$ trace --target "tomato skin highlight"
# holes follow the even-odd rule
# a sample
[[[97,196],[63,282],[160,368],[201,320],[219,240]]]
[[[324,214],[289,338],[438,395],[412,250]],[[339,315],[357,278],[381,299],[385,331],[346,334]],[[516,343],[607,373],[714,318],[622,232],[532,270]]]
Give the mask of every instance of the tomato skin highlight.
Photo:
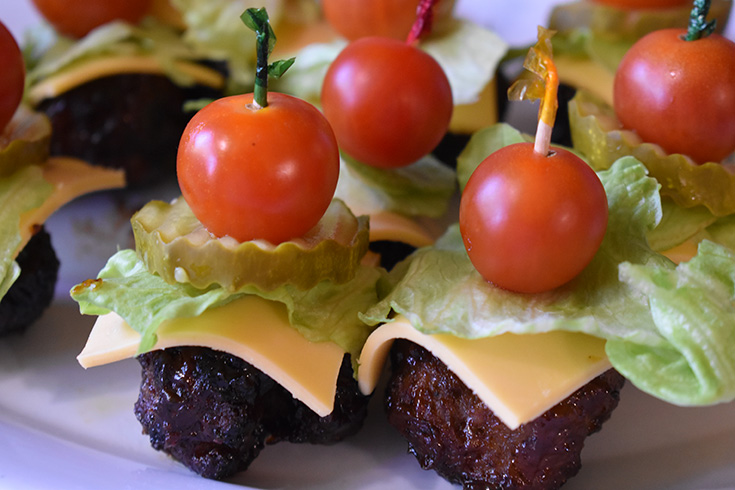
[[[616,73],[614,84],[614,106],[617,117],[626,128],[635,130],[644,141],[658,144],[668,153],[680,153],[690,156],[696,163],[719,162],[735,150],[735,43],[717,34],[713,34],[695,41],[684,41],[681,37],[687,32],[683,29],[665,29],[645,35],[625,55]]]
[[[150,7],[152,0],[32,0],[34,5],[44,18],[59,32],[67,36],[75,38],[81,38],[95,28],[114,20],[122,20],[134,24],[141,20]]]
[[[177,168],[179,183],[183,195],[195,215],[210,232],[219,237],[228,235],[241,242],[256,239],[265,239],[275,244],[302,236],[319,221],[332,200],[339,173],[339,153],[335,137],[325,118],[315,107],[300,99],[284,94],[268,92],[268,107],[259,110],[247,106],[253,102],[253,94],[226,97],[210,103],[194,116],[184,131],[178,151]]]
[[[566,150],[553,148],[553,155],[546,157],[534,152],[532,143],[520,143],[505,147],[488,156],[477,168],[468,181],[461,198],[459,219],[460,231],[470,259],[483,278],[501,288],[522,293],[536,293],[551,290],[568,282],[580,273],[592,259],[600,246],[607,227],[607,198],[599,178],[585,162]]]
[[[0,134],[5,129],[20,104],[23,94],[25,78],[25,66],[20,49],[12,34],[2,22],[0,22],[0,56],[3,61],[3,65],[0,71]]]
[[[324,113],[334,130],[341,149],[360,162],[380,168],[395,168],[413,163],[432,151],[446,134],[453,110],[451,88],[442,67],[428,54],[403,42],[385,38],[369,37],[352,42],[341,52],[328,69],[321,92],[321,101]]]

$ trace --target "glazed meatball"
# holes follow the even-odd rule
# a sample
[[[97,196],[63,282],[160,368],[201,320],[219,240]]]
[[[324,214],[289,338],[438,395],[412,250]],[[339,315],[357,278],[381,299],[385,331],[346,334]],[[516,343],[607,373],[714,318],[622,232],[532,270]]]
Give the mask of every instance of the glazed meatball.
[[[339,376],[334,411],[326,417],[320,417],[268,376],[238,357],[203,347],[180,347],[149,352],[138,357],[142,370],[142,380],[139,398],[135,405],[135,414],[155,449],[164,451],[195,472],[207,478],[222,479],[246,469],[257,456],[266,443],[275,443],[283,440],[324,444],[334,443],[360,430],[366,415],[368,398],[362,395],[353,376],[349,356],[345,356]]]
[[[59,263],[51,242],[49,234],[41,227],[29,241],[19,254],[16,260],[21,269],[21,273],[0,302],[0,335],[21,332],[38,319],[51,302],[53,297],[58,274]]]
[[[425,349],[411,342],[400,340],[395,342],[391,352],[392,375],[387,388],[385,406],[389,421],[408,441],[409,449],[424,469],[432,469],[449,481],[460,484],[466,489],[556,489],[577,473],[581,465],[580,454],[586,437],[599,430],[617,405],[624,378],[612,369],[602,374],[536,419],[512,431],[438,359]]]
[[[73,156],[97,165],[125,170],[127,183],[132,187],[139,187],[160,182],[166,178],[175,176],[177,147],[182,133],[193,113],[184,112],[183,105],[187,100],[219,97],[221,92],[203,87],[181,88],[164,76],[152,74],[124,74],[97,79],[75,88],[56,97],[42,101],[37,108],[49,116],[53,129],[51,144],[51,155]]]

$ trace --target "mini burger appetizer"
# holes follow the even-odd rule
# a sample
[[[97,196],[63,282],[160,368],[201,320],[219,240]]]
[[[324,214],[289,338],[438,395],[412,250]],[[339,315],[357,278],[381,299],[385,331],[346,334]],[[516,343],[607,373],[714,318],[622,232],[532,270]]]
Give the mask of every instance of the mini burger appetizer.
[[[182,197],[171,203],[156,201],[147,204],[131,219],[137,250],[122,250],[112,257],[97,278],[75,286],[71,293],[83,313],[100,315],[78,360],[84,368],[136,356],[142,367],[141,389],[134,411],[153,447],[168,454],[202,476],[220,479],[246,469],[265,445],[281,441],[333,444],[358,431],[365,417],[368,398],[359,392],[354,373],[357,357],[370,330],[357,315],[377,301],[376,285],[384,269],[362,263],[368,249],[368,218],[356,218],[342,202],[333,198],[339,171],[339,152],[332,128],[318,110],[301,99],[267,90],[268,74],[280,76],[294,60],[267,63],[275,40],[265,9],[248,9],[241,18],[257,35],[258,67],[254,93],[217,99],[198,112],[184,131],[179,147],[177,167]]]
[[[456,193],[456,177],[453,169],[458,151],[445,152],[447,139],[459,134],[452,146],[463,146],[470,129],[497,121],[495,71],[507,47],[496,34],[473,23],[451,17],[453,2],[424,0],[390,2],[370,0],[361,2],[322,2],[324,14],[334,34],[327,42],[313,43],[297,52],[299,61],[294,74],[279,81],[279,87],[320,105],[335,131],[342,155],[340,177],[336,193],[357,214],[369,214],[371,221],[371,248],[381,253],[387,267],[413,249],[432,243],[446,229],[446,216],[452,213],[452,198]]]
[[[633,156],[619,159],[607,170],[595,173],[584,161],[565,149],[548,145],[555,106],[556,76],[548,33],[540,30],[539,41],[526,60],[526,67],[547,82],[544,88],[536,80],[520,81],[510,92],[518,98],[543,98],[535,142],[507,125],[492,126],[475,134],[459,160],[458,173],[462,190],[459,219],[435,245],[418,250],[390,272],[391,292],[362,316],[369,323],[380,326],[370,335],[360,356],[359,382],[364,394],[374,390],[388,354],[392,367],[386,390],[385,407],[389,421],[404,436],[421,466],[467,488],[557,489],[578,472],[586,436],[599,430],[616,406],[625,378],[649,394],[678,405],[707,405],[735,400],[735,359],[731,347],[735,341],[735,251],[704,240],[693,260],[677,265],[648,246],[647,235],[661,219],[660,185]]]
[[[35,4],[52,27],[29,31],[29,63],[27,100],[32,106],[48,115],[54,128],[51,143],[51,155],[71,155],[101,165],[125,170],[129,187],[140,187],[173,179],[175,175],[176,144],[192,113],[183,108],[187,102],[222,96],[226,81],[225,68],[207,60],[204,54],[183,41],[180,27],[152,15],[151,1],[118,2],[113,0],[87,2],[38,0]]]
[[[650,33],[635,44],[624,57],[615,75],[613,104],[609,104],[587,92],[580,92],[570,103],[570,123],[574,146],[598,170],[607,168],[620,157],[631,155],[641,161],[662,186],[663,218],[660,225],[649,234],[649,242],[654,249],[663,252],[675,261],[689,260],[696,252],[698,243],[705,238],[734,249],[735,183],[735,69],[732,62],[735,57],[735,42],[713,32],[714,22],[708,20],[708,1],[699,0],[694,3],[689,29],[667,29]]]
[[[4,61],[3,73],[0,81],[0,335],[22,331],[39,317],[52,300],[59,264],[48,234],[43,227],[45,221],[55,210],[74,198],[93,191],[124,186],[124,179],[120,172],[93,167],[79,160],[59,157],[49,159],[49,141],[51,137],[51,126],[46,116],[34,112],[21,103],[24,88],[25,66],[17,43],[4,24],[0,23],[0,55]]]

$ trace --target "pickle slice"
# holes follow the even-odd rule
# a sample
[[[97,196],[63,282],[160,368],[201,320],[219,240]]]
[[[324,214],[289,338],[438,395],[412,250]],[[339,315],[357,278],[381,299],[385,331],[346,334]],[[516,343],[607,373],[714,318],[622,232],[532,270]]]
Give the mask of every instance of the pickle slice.
[[[636,133],[624,129],[615,116],[614,110],[599,99],[587,92],[580,90],[569,103],[569,120],[574,148],[586,157],[591,166],[596,170],[608,169],[618,158],[630,155],[635,157],[647,167],[651,176],[657,179],[661,186],[661,195],[670,197],[677,204],[686,208],[703,205],[714,215],[720,217],[735,213],[735,164],[716,162],[710,162],[700,165],[695,164],[689,157],[679,154],[666,154],[659,145],[642,142]]]
[[[317,225],[301,238],[275,245],[263,240],[256,240],[240,243],[230,237],[217,238],[211,235],[196,218],[182,197],[170,204],[159,201],[149,202],[131,218],[138,255],[150,271],[158,274],[169,283],[189,283],[196,288],[205,289],[214,283],[235,292],[245,285],[253,285],[267,292],[288,283],[305,291],[324,279],[341,285],[353,278],[361,259],[368,249],[369,237],[369,225],[367,216],[355,217],[342,201],[335,199]]]
[[[650,32],[670,27],[687,28],[692,5],[686,5],[679,7],[652,9],[622,9],[608,6],[589,1],[577,1],[556,6],[552,11],[549,22],[549,28],[563,32],[580,29],[588,29],[595,36],[611,41],[633,42]],[[712,0],[709,18],[717,18],[717,31],[722,31],[727,23],[733,0]]]
[[[32,111],[26,105],[21,105],[18,109],[0,137],[0,178],[10,176],[22,167],[41,164],[48,160],[51,134],[51,123],[45,114]]]

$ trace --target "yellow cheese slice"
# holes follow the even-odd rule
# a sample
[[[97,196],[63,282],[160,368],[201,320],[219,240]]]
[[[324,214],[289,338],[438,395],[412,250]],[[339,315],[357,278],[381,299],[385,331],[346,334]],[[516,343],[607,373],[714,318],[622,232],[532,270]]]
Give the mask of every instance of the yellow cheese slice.
[[[509,334],[479,339],[462,339],[449,334],[427,335],[415,329],[405,317],[399,315],[393,322],[382,325],[370,335],[362,351],[359,361],[358,382],[363,394],[372,393],[379,379],[390,347],[395,339],[407,339],[424,347],[443,362],[511,429],[534,419],[570,395],[580,387],[611,367],[604,350],[605,340],[583,334],[558,331],[538,334],[522,335]]]
[[[427,227],[420,223],[407,217],[388,211],[384,211],[370,214],[370,242],[386,240],[405,243],[417,248],[430,245],[435,241],[438,235]]]
[[[598,63],[588,59],[562,55],[556,55],[554,58],[558,73],[560,82],[564,83],[578,89],[584,89],[592,93],[606,102],[609,106],[613,107],[613,96],[614,74]]]
[[[172,320],[162,324],[157,332],[158,340],[154,349],[160,349],[182,346],[202,346],[229,353],[243,359],[268,375],[320,416],[325,416],[332,412],[336,390],[336,383],[345,351],[332,342],[311,343],[289,325],[286,308],[283,304],[266,300],[256,296],[245,296],[221,307],[208,310],[198,317]],[[113,312],[98,318],[83,350],[77,358],[84,369],[136,356],[141,336]]]
[[[36,105],[44,99],[55,97],[65,92],[90,81],[108,76],[130,73],[157,74],[166,74],[158,59],[153,56],[137,55],[127,55],[125,56],[112,56],[94,59],[60,72],[43,80],[29,89],[28,97],[31,104]],[[195,80],[198,84],[215,88],[221,88],[224,84],[224,76],[215,70],[192,62],[178,60],[173,62],[177,70]]]
[[[676,263],[686,262],[692,259],[698,253],[698,243],[695,239],[690,239],[677,246],[660,253]]]
[[[484,88],[480,93],[477,101],[471,104],[461,104],[455,105],[450,123],[449,130],[454,133],[465,134],[471,134],[484,127],[490,126],[498,121],[498,108],[497,81],[494,77]]]
[[[35,232],[54,212],[65,204],[78,197],[95,191],[125,187],[124,171],[91,165],[81,160],[67,157],[52,157],[41,167],[44,179],[54,186],[53,192],[39,207],[24,213],[20,217],[20,228],[21,242],[15,255],[24,247]]]

